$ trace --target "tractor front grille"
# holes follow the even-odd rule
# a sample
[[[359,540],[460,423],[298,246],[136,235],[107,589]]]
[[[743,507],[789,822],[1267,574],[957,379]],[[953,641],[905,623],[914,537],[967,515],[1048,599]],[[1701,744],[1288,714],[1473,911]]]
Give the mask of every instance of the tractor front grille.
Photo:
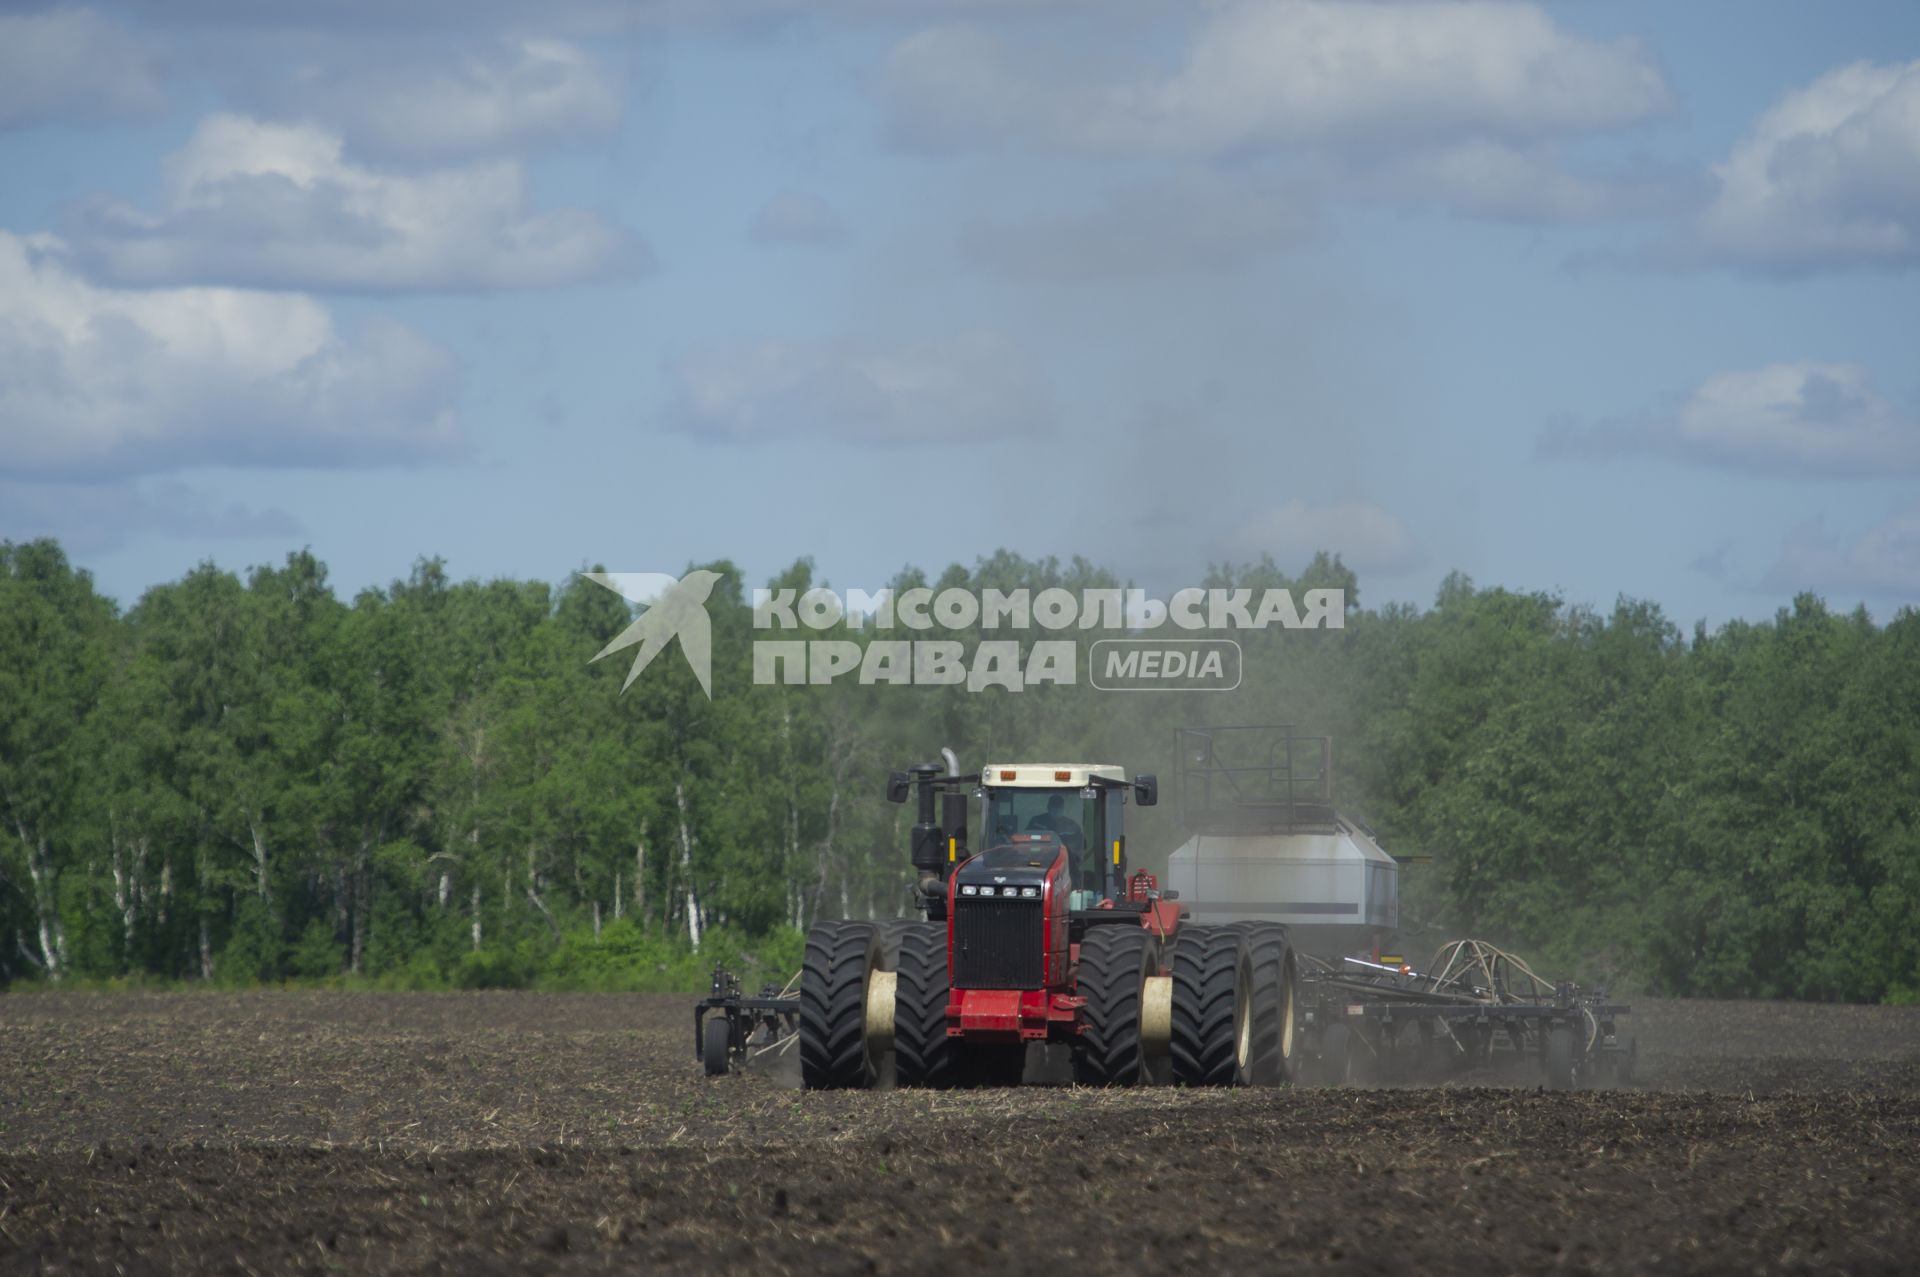
[[[1039,900],[961,899],[955,902],[951,983],[956,988],[995,989],[1039,988],[1044,985],[1043,914]]]

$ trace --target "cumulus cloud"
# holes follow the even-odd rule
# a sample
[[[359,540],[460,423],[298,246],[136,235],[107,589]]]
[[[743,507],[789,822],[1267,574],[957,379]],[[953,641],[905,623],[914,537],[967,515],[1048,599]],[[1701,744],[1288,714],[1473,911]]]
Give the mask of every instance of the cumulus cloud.
[[[1379,505],[1365,500],[1345,500],[1322,503],[1291,499],[1280,505],[1258,512],[1230,531],[1224,544],[1230,555],[1251,559],[1266,554],[1281,562],[1303,562],[1321,550],[1340,554],[1347,565],[1360,572],[1400,573],[1420,566],[1425,556],[1400,520]]]
[[[1762,583],[1763,588],[1775,591],[1810,590],[1827,596],[1856,594],[1872,599],[1920,605],[1920,508],[1896,513],[1849,543],[1843,543],[1829,532],[1821,519],[1804,524],[1788,536],[1780,555]]]
[[[606,135],[620,126],[629,87],[626,72],[571,41],[551,38],[514,38],[469,48],[434,42],[430,48],[408,46],[392,52],[355,46],[335,36],[287,72],[260,76],[246,87],[244,98],[270,115],[319,119],[338,129],[355,153],[409,159],[468,156]]]
[[[160,109],[163,97],[158,69],[130,33],[88,9],[53,8],[39,13],[0,13],[0,131],[50,121],[92,121],[144,115]]]
[[[1920,262],[1920,60],[1891,66],[1862,62],[1832,70],[1805,87],[1791,92],[1761,116],[1724,162],[1713,169],[1717,190],[1682,241],[1668,247],[1671,257],[1786,272],[1866,265],[1911,266]]]
[[[1400,148],[1480,137],[1519,142],[1599,132],[1647,120],[1671,109],[1672,97],[1656,64],[1636,42],[1594,40],[1563,31],[1533,4],[1430,0],[1361,4],[1315,0],[1229,4],[1202,20],[1181,66],[1173,72],[1073,73],[974,27],[943,27],[920,33],[896,46],[886,58],[879,83],[896,138],[912,146],[952,147],[1018,140],[1077,150],[1124,153],[1236,154],[1302,144],[1359,143]]]
[[[1850,364],[1799,362],[1717,374],[1693,391],[1676,411],[1629,422],[1560,427],[1545,433],[1540,442],[1543,455],[1562,457],[1605,457],[1634,454],[1655,454],[1746,473],[1779,476],[1873,477],[1920,473],[1920,421],[1901,413],[1872,389],[1866,369]]]
[[[122,291],[96,287],[68,269],[60,242],[45,236],[24,239],[0,230],[0,477],[102,479],[163,471],[194,464],[334,467],[430,461],[455,456],[463,450],[454,412],[457,369],[449,352],[392,321],[369,321],[353,334],[338,333],[327,310],[305,296],[204,288]]]
[[[839,212],[824,198],[809,192],[790,190],[777,193],[762,206],[755,218],[752,228],[752,237],[761,242],[813,246],[840,244],[846,237],[846,226]]]
[[[985,269],[1017,277],[1065,280],[1128,278],[1170,273],[1224,271],[1299,245],[1312,235],[1316,218],[1309,203],[1298,193],[1194,173],[1183,178],[1116,189],[1095,209],[1054,219],[1010,222],[982,220],[966,225],[961,234],[962,256]]]
[[[221,113],[203,120],[186,147],[166,160],[163,207],[152,214],[116,201],[98,199],[73,211],[72,238],[87,267],[110,283],[147,287],[189,283],[374,292],[484,290],[554,286],[630,276],[650,262],[649,250],[639,236],[583,209],[530,212],[525,172],[518,163],[502,160],[403,174],[364,167],[344,158],[340,136],[316,126],[268,123],[242,116]]]
[[[767,341],[695,351],[678,360],[669,371],[677,387],[677,424],[691,433],[721,441],[746,442],[830,438],[868,444],[900,444],[943,439],[983,440],[1048,430],[1051,416],[1048,389],[1025,355],[1007,339],[988,333],[972,333],[919,346],[881,347],[849,341]]]

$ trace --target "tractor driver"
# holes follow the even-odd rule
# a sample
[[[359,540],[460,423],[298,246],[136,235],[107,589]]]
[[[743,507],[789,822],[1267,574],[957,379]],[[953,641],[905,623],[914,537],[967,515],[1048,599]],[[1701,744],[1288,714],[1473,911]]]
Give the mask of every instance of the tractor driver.
[[[1049,830],[1055,833],[1065,845],[1070,855],[1077,858],[1084,847],[1084,835],[1080,825],[1065,813],[1065,800],[1061,793],[1049,795],[1046,811],[1035,815],[1028,820],[1027,826],[1029,830]]]
[[[1027,828],[1053,831],[1065,846],[1077,885],[1090,886],[1098,881],[1097,857],[1088,856],[1083,829],[1079,823],[1065,813],[1065,796],[1058,792],[1048,797],[1046,811],[1038,813],[1029,819]]]

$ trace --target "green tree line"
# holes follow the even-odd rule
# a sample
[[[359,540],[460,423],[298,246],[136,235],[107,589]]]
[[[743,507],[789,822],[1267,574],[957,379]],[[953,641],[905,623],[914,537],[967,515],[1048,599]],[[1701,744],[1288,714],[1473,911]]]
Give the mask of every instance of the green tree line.
[[[342,600],[309,552],[240,576],[207,563],[120,611],[53,541],[0,546],[0,981],[251,982],[325,978],[405,986],[695,987],[714,960],[784,977],[815,918],[899,915],[908,904],[907,811],[882,802],[884,772],[953,747],[967,767],[1005,758],[1086,759],[1169,773],[1176,726],[1279,722],[1335,738],[1339,797],[1396,851],[1433,857],[1403,876],[1409,946],[1475,934],[1525,948],[1558,973],[1659,993],[1873,1000],[1920,998],[1920,614],[1907,609],[1883,625],[1803,594],[1769,620],[1682,632],[1653,605],[1622,598],[1609,612],[1449,577],[1430,607],[1362,608],[1354,573],[1324,554],[1292,577],[1271,562],[1214,568],[1202,586],[1346,590],[1343,628],[1241,630],[1245,675],[1239,691],[1118,695],[1089,686],[1089,647],[1103,632],[941,635],[960,639],[1070,637],[1080,645],[1077,681],[1023,689],[754,682],[754,638],[916,638],[842,620],[829,632],[758,632],[739,570],[714,562],[712,699],[671,649],[622,692],[629,653],[591,660],[635,615],[620,597],[590,581],[455,581],[427,558],[404,580]],[[1096,564],[997,554],[937,575],[903,571],[893,587],[1108,590],[1128,584]],[[1129,843],[1149,868],[1182,840],[1177,802],[1139,812]],[[765,585],[799,591],[820,583],[804,559]]]

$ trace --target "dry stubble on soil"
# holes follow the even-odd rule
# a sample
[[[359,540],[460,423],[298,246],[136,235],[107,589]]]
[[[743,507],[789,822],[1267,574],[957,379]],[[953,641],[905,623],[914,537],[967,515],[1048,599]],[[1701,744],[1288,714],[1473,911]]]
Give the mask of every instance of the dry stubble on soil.
[[[706,1080],[691,1057],[690,997],[511,995],[264,994],[0,996],[0,1272],[558,1272],[747,1269],[766,1272],[1197,1271],[1911,1271],[1920,1244],[1920,1010],[1712,1003],[1640,1003],[1641,1090],[1553,1095],[1522,1087],[1236,1092],[1030,1090],[810,1095],[749,1074]]]

